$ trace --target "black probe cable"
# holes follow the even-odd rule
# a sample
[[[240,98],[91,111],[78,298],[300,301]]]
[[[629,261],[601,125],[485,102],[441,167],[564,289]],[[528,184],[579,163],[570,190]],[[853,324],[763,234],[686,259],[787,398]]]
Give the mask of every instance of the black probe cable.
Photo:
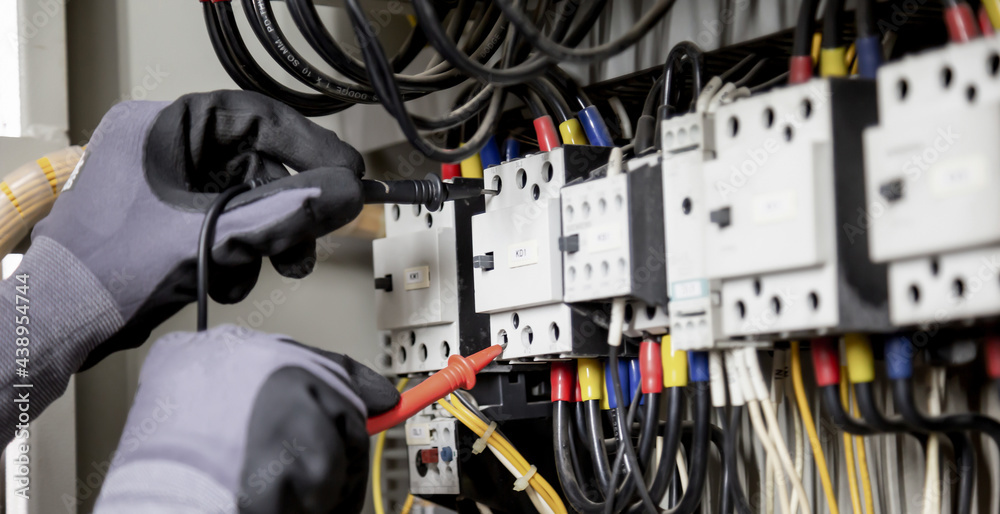
[[[211,252],[215,237],[217,221],[230,201],[238,195],[251,189],[256,184],[250,183],[242,183],[233,186],[220,193],[212,202],[206,212],[199,236],[198,254],[196,275],[197,283],[197,330],[201,332],[207,330],[208,294],[208,276],[211,263]]]
[[[798,17],[793,36],[792,56],[811,56],[812,50],[812,42],[815,31],[816,17],[819,5],[819,0],[803,0],[799,8]]]
[[[673,47],[665,60],[663,73],[664,81],[662,100],[661,105],[666,107],[669,113],[675,77],[675,69],[682,61],[682,56],[686,57],[692,71],[692,95],[691,106],[695,105],[703,86],[702,78],[704,65],[703,51],[694,43],[690,41],[682,41]]]
[[[233,61],[226,67],[231,76],[235,73],[243,76],[244,80],[238,80],[234,77],[238,84],[242,82],[241,86],[277,99],[291,106],[303,114],[311,116],[334,113],[347,108],[352,104],[337,101],[323,95],[307,94],[291,89],[275,81],[262,70],[252,58],[238,31],[230,2],[207,2],[203,4],[210,19],[208,25],[217,54]],[[248,83],[251,87],[244,87]]]
[[[588,64],[614,56],[635,44],[652,29],[673,6],[676,0],[660,0],[627,32],[616,40],[591,48],[581,49],[565,46],[545,37],[531,22],[515,4],[512,0],[496,0],[504,15],[519,32],[540,52],[555,61]]]

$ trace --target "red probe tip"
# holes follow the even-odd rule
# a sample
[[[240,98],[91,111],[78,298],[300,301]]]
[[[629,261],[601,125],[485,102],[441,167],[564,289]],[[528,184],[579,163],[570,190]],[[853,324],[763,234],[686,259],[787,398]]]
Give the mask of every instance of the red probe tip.
[[[503,353],[503,346],[493,345],[470,356],[452,355],[448,361],[448,366],[435,373],[416,386],[401,395],[399,403],[392,410],[368,419],[366,428],[370,435],[376,434],[399,424],[438,400],[447,396],[459,388],[470,389],[475,385],[476,375]]]

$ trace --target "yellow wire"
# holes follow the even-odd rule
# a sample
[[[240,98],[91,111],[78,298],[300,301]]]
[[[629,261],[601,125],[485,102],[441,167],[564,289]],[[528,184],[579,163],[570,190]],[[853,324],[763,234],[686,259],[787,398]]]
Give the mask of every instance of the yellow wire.
[[[523,475],[528,472],[530,465],[511,443],[504,438],[496,434],[492,434],[486,442],[495,448]],[[468,427],[481,436],[486,432],[488,426],[452,396],[450,405],[442,399],[437,402],[445,407],[451,413]],[[537,471],[529,480],[532,487],[554,512],[560,514],[567,512],[560,498],[551,486]]]
[[[373,501],[376,514],[385,514],[382,490],[382,459],[387,431],[381,431],[377,437],[374,451],[372,473],[372,483]],[[409,381],[409,377],[403,377],[396,383],[396,389],[401,392],[405,387]],[[408,495],[407,501],[412,508],[412,495]],[[408,509],[404,503],[404,510],[408,512]]]
[[[472,413],[459,402],[452,400],[452,404],[440,399],[436,402],[479,436],[483,436],[488,428],[486,424]],[[549,483],[536,471],[529,479],[529,483],[555,514],[568,514],[565,505]],[[488,439],[486,443],[497,449],[518,471],[523,477],[531,467],[521,454],[504,438],[493,432]]]
[[[867,462],[866,451],[863,438],[860,436],[855,436],[855,443],[857,450],[857,458],[859,462],[859,470],[864,502],[865,510],[867,514],[874,514],[874,501],[870,475]],[[860,417],[859,409],[855,398],[853,404],[853,416]],[[855,396],[852,387],[850,395]]]
[[[412,509],[414,502],[414,497],[412,494],[408,494],[404,503],[401,510],[400,514],[409,514]]]
[[[829,474],[824,453],[816,431],[813,418],[805,394],[801,370],[801,361],[798,341],[793,341],[791,345],[791,357],[792,379],[796,400],[814,455],[815,460],[829,508],[830,514],[840,514]]]
[[[861,505],[857,481],[857,472],[855,463],[853,439],[850,434],[845,431],[842,433],[844,453],[846,461],[846,469],[848,477],[848,483],[853,512],[856,514],[862,514]],[[849,395],[846,377],[847,373],[846,367],[841,367],[839,390],[841,403],[846,412],[850,410],[849,401]]]

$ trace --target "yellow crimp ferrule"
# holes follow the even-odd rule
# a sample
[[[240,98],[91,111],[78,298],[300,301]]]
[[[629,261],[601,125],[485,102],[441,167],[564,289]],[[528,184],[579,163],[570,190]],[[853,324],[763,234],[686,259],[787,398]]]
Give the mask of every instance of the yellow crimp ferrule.
[[[0,189],[7,197],[17,210],[19,214],[23,217],[23,213],[20,206],[18,201],[10,188],[6,182],[0,182]]]
[[[55,170],[50,161],[47,157],[42,157],[36,161],[48,180],[54,194],[58,194],[58,188],[57,190],[58,183]]]
[[[581,399],[584,401],[601,399],[604,387],[603,366],[599,360],[595,359],[578,359],[577,364],[578,368],[577,373],[581,389]]]
[[[992,26],[996,29],[1000,29],[1000,0],[985,0],[982,4],[987,13]]]
[[[845,63],[846,47],[837,47],[835,48],[822,48],[820,54],[820,77],[842,77],[848,74],[847,66]]]
[[[480,155],[477,153],[460,162],[461,177],[465,178],[483,178],[483,168]]]
[[[671,339],[669,335],[664,335],[661,340],[661,357],[664,387],[685,387],[688,383],[688,372],[686,352],[681,350],[672,351]]]
[[[868,337],[864,334],[852,333],[844,336],[844,341],[848,378],[851,383],[864,383],[874,381],[875,376],[874,365],[874,360],[872,350]]]
[[[578,120],[574,118],[571,118],[559,124],[559,129],[562,139],[563,144],[584,145],[588,145],[589,143],[582,126]]]

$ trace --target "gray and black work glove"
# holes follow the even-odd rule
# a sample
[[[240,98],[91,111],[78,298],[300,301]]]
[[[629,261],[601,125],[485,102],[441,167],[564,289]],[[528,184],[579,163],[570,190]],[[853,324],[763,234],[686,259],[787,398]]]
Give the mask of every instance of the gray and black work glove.
[[[264,255],[282,275],[299,278],[310,273],[315,262],[315,239],[353,220],[364,206],[360,180],[365,168],[360,154],[333,133],[314,124],[285,105],[261,95],[241,90],[187,95],[172,103],[132,102],[120,104],[107,113],[87,147],[83,160],[49,215],[34,229],[32,251],[44,252],[87,275],[83,280],[98,290],[84,291],[69,305],[51,306],[66,311],[88,310],[93,296],[101,296],[115,312],[104,329],[79,343],[77,367],[88,368],[113,351],[139,346],[156,326],[195,299],[197,242],[205,211],[218,193],[233,185],[251,180],[264,184],[231,200],[217,224],[209,293],[215,300],[229,304],[242,300],[255,285]],[[290,176],[285,165],[299,172]],[[47,279],[39,270],[38,282]]]
[[[312,349],[280,336],[224,325],[199,333],[172,333],[155,342],[140,374],[139,388],[115,457],[95,509],[96,514],[132,513],[359,513],[364,503],[369,465],[369,437],[365,428],[367,416],[385,412],[398,403],[399,394],[388,380],[346,356]]]

